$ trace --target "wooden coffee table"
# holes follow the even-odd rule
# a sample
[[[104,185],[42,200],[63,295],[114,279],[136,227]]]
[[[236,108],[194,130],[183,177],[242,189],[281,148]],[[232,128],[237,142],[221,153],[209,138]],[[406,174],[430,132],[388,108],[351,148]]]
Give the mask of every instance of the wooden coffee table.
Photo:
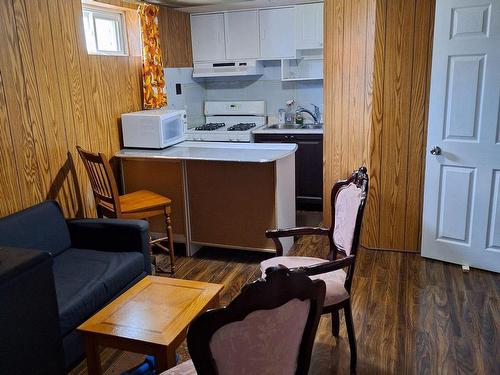
[[[100,353],[99,347],[104,346],[134,352],[147,354],[155,356],[158,374],[176,364],[175,351],[186,337],[187,328],[194,318],[207,309],[217,307],[219,302],[218,297],[223,285],[161,277],[147,276],[78,327],[78,330],[84,334],[87,358],[88,374],[101,374]]]

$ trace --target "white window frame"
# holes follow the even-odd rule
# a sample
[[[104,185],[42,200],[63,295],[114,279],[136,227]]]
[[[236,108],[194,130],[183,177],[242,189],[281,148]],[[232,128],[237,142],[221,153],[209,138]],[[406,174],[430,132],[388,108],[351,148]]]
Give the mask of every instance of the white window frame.
[[[82,4],[82,12],[90,12],[92,15],[92,22],[94,41],[96,47],[96,51],[89,51],[87,48],[87,54],[92,55],[124,56],[128,56],[127,36],[125,24],[125,16],[123,11]],[[107,51],[98,49],[97,35],[96,31],[95,16],[100,19],[116,21],[118,28],[118,35],[117,42],[118,40],[119,51]],[[84,37],[87,38],[87,34],[86,31]],[[86,48],[87,46],[87,40],[86,42]]]

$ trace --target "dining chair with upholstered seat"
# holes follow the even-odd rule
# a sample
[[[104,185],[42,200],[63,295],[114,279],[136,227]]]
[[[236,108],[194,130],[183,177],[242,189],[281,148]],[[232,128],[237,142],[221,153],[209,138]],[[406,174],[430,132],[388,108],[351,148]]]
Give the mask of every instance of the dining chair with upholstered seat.
[[[260,279],[244,287],[240,293],[227,307],[207,311],[194,320],[189,328],[187,339],[189,352],[192,359],[166,371],[162,375],[184,375],[197,374],[210,375],[259,374],[288,375],[308,373],[315,335],[321,314],[325,293],[325,285],[323,281],[310,279],[302,270],[292,271],[283,266],[278,266],[267,269],[265,279]]]
[[[95,201],[97,213],[99,217],[117,218],[124,219],[142,219],[146,220],[155,216],[164,215],[167,237],[158,238],[150,241],[150,245],[155,245],[168,252],[170,257],[171,272],[175,272],[173,238],[171,220],[171,201],[169,198],[147,190],[142,190],[123,195],[119,195],[115,178],[109,162],[104,153],[93,153],[76,146],[84,165],[91,184]],[[168,240],[169,246],[169,250],[160,244],[163,240]]]
[[[351,287],[365,204],[367,198],[369,178],[365,167],[361,167],[348,178],[337,182],[331,192],[332,215],[330,228],[313,227],[306,227],[270,230],[266,232],[266,236],[274,240],[277,250],[277,256],[261,262],[261,269],[264,275],[267,269],[279,265],[283,265],[291,269],[301,268],[313,279],[319,279],[324,281],[326,285],[326,294],[322,314],[330,313],[332,318],[332,334],[337,338],[339,334],[339,311],[344,310],[345,319],[351,354],[351,371],[355,371],[357,358],[356,343],[351,307]],[[283,256],[283,248],[279,238],[305,235],[317,235],[329,237],[329,253],[325,259],[315,257],[293,256]],[[338,258],[339,254],[343,258]],[[343,270],[347,267],[347,271]]]

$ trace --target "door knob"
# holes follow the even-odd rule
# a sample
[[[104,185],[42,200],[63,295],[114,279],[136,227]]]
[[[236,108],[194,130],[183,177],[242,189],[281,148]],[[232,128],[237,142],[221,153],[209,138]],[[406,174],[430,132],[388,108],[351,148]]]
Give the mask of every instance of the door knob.
[[[437,155],[441,155],[441,148],[438,146],[433,146],[430,151],[431,154],[436,156]]]

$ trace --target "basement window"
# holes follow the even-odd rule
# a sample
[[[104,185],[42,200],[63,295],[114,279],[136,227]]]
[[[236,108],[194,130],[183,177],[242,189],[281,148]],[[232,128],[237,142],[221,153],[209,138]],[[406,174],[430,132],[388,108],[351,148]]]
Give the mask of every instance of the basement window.
[[[83,8],[83,19],[87,51],[89,54],[104,55],[118,55],[120,56],[127,55],[125,37],[124,16],[123,12],[95,7],[90,7],[86,5]]]

